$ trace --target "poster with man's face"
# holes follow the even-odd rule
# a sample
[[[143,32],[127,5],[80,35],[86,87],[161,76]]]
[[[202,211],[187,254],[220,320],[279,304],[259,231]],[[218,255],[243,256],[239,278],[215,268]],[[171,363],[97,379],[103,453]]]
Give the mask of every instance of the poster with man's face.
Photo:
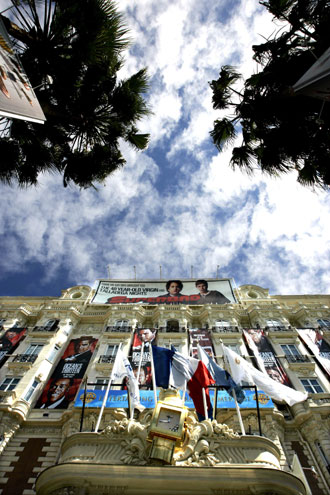
[[[304,343],[311,352],[316,358],[319,363],[328,375],[330,377],[330,346],[324,338],[323,333],[321,329],[297,329],[299,335]]]
[[[141,328],[135,330],[133,338],[130,361],[132,366],[133,371],[138,380],[140,387],[151,389],[152,387],[151,360],[151,345],[156,344],[157,334],[157,329],[151,328]],[[143,353],[141,354],[143,346]]]
[[[62,409],[66,409],[75,396],[78,390],[96,346],[98,340],[91,336],[83,336],[70,341],[64,353],[54,371],[35,407],[51,409],[55,408]]]
[[[27,328],[21,328],[15,327],[7,330],[4,334],[0,339],[0,364],[5,357],[11,354],[25,335]]]
[[[214,352],[213,345],[210,333],[207,329],[195,329],[189,329],[190,343],[190,348],[192,353],[192,357],[198,359],[198,354],[197,347],[198,345],[203,348],[206,353],[214,360]]]
[[[277,359],[273,349],[262,329],[249,329],[243,331],[248,346],[253,353],[260,370],[268,374],[269,377],[278,382],[288,386],[292,387],[291,383],[286,373],[280,363]]]

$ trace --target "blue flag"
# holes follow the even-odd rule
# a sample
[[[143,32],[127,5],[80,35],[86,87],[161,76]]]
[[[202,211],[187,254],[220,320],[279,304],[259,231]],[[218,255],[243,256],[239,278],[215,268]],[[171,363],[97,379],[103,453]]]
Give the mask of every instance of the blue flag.
[[[173,350],[152,345],[151,348],[152,348],[154,368],[156,383],[157,386],[162,388],[167,389],[169,385],[169,380],[171,368],[171,362],[174,352]]]
[[[199,357],[205,364],[216,383],[215,384],[226,389],[231,396],[233,396],[233,390],[235,391],[237,400],[238,403],[242,403],[245,399],[245,395],[243,389],[238,385],[236,383],[228,372],[220,367],[215,361],[211,359],[209,355],[206,353],[202,347],[198,346],[198,353]]]

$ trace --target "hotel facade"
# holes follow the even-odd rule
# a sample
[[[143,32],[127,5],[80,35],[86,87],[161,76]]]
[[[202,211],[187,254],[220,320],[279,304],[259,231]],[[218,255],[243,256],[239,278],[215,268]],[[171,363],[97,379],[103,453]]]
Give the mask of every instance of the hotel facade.
[[[233,288],[231,281],[210,279],[199,281],[190,279],[177,281],[100,281],[96,289],[82,285],[63,290],[60,297],[0,297],[0,495],[17,495],[194,494],[231,495],[246,494],[321,495],[330,493],[330,295],[271,295],[267,289],[252,284]],[[149,348],[154,343],[163,348],[174,348],[185,355],[195,355],[198,343],[221,367],[230,371],[223,355],[224,345],[274,380],[298,391],[309,393],[307,399],[292,406],[273,400],[264,391],[245,386],[246,399],[239,405],[243,428],[232,397],[226,391],[210,389],[213,417],[199,421],[188,394],[184,405],[175,391],[159,389],[157,411],[155,405]],[[131,410],[125,385],[113,382],[101,417],[100,412],[118,349],[128,357],[141,385],[140,392],[144,410]],[[166,430],[165,425],[177,414],[177,427]],[[170,282],[178,283],[174,297]]]

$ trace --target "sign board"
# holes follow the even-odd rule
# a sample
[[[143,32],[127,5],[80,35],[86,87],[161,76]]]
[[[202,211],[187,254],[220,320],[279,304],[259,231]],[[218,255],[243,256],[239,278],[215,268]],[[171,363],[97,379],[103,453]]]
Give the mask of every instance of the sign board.
[[[128,408],[127,390],[110,390],[105,408]],[[104,390],[95,390],[87,389],[86,394],[86,400],[85,407],[94,408],[101,408],[105,392]],[[232,397],[224,390],[219,390],[217,400],[217,408],[222,408],[235,409],[235,403]],[[153,408],[155,407],[153,391],[147,390],[140,390],[140,400],[142,405],[147,408]],[[245,400],[241,403],[239,407],[244,409],[249,408],[256,409],[256,402],[255,391],[246,389],[245,392]],[[259,407],[263,409],[273,409],[274,405],[270,397],[261,391],[258,391]],[[75,402],[75,407],[83,407],[84,391],[80,390]],[[194,405],[187,392],[185,398],[185,406],[194,410]],[[213,407],[214,399],[214,390],[210,389],[210,398]],[[159,391],[157,389],[157,399],[159,395]]]
[[[174,280],[162,281],[159,280],[149,281],[99,280],[95,294],[91,302],[97,304],[144,304],[148,305],[161,304],[183,304],[187,305],[236,303],[231,279],[204,280],[184,280],[172,279]]]

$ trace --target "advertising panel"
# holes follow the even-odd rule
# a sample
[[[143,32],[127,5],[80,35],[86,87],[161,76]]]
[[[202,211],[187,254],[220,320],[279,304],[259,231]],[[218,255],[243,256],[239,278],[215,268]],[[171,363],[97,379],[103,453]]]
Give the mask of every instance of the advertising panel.
[[[71,340],[63,355],[55,369],[35,407],[53,409],[53,408],[66,409],[75,396],[78,390],[87,367],[95,349],[98,340],[91,336],[82,336],[82,337]]]
[[[128,408],[127,390],[110,390],[105,408]],[[104,390],[94,390],[88,389],[86,392],[86,396],[85,407],[94,408],[101,408],[105,392]],[[224,390],[219,390],[217,398],[217,408],[235,409],[235,403],[232,397]],[[142,405],[146,408],[155,408],[153,391],[144,390],[140,390],[140,400]],[[245,400],[240,404],[240,408],[256,408],[256,398],[254,390],[245,390]],[[261,391],[258,391],[258,397],[259,407],[263,409],[273,409],[274,405],[270,397]],[[82,389],[75,400],[75,407],[82,407],[84,399],[84,392]],[[185,406],[191,409],[194,409],[194,403],[186,392],[185,399]],[[214,390],[210,390],[210,395],[212,406],[213,408],[214,398]],[[157,399],[159,394],[157,390]]]
[[[136,377],[138,377],[139,386],[148,389],[152,389],[151,357],[150,353],[152,344],[156,344],[157,336],[157,329],[149,328],[138,328],[134,333],[130,360],[133,371]],[[141,362],[140,373],[139,370],[139,366],[141,357],[142,343],[144,343],[143,354]]]
[[[298,333],[303,341],[309,349],[319,363],[328,375],[330,378],[330,346],[323,337],[323,332],[318,329],[297,329]]]
[[[27,76],[20,62],[13,49],[12,44],[0,17],[0,115],[10,118],[16,118],[43,124],[46,119],[34,92],[30,84]]]
[[[190,345],[191,356],[198,359],[198,355],[197,348],[198,345],[203,348],[208,355],[214,360],[214,351],[210,333],[208,329],[189,329]]]
[[[269,377],[278,382],[291,387],[291,383],[285,371],[276,357],[273,348],[267,338],[262,329],[251,329],[247,330],[242,330],[249,348],[253,353],[258,365],[259,369],[269,375]]]
[[[14,327],[7,330],[1,338],[0,341],[0,366],[5,357],[11,354],[17,346],[26,333],[27,328],[18,328]]]
[[[187,305],[236,303],[230,279],[212,280],[174,280],[165,281],[128,281],[102,280],[98,281],[98,285],[91,303],[100,304],[183,304]]]

